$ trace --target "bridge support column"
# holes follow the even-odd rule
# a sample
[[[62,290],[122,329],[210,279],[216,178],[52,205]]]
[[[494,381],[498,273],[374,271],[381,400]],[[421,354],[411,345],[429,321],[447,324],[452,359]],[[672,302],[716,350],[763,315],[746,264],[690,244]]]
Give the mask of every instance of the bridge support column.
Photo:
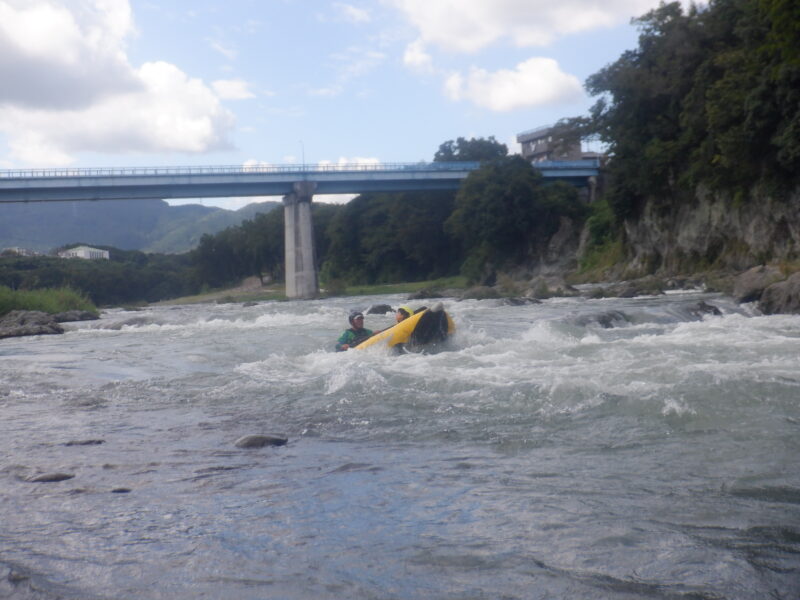
[[[313,194],[316,188],[316,183],[307,181],[293,183],[294,191],[284,197],[285,239],[285,293],[288,298],[312,298],[317,296],[319,291],[314,244],[311,205]]]

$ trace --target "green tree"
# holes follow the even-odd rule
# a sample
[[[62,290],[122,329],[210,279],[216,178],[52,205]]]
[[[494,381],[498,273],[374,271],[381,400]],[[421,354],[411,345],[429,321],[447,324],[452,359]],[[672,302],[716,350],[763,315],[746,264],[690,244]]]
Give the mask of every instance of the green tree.
[[[445,223],[446,231],[461,244],[465,255],[462,273],[473,280],[491,279],[495,271],[527,261],[559,229],[561,217],[582,218],[584,210],[573,187],[564,183],[553,184],[545,183],[541,175],[525,160],[517,156],[488,163],[469,175],[457,194],[454,211]]]
[[[490,161],[508,156],[508,150],[507,146],[496,141],[491,135],[488,139],[476,138],[467,139],[462,137],[442,143],[434,156],[434,162],[467,162]]]

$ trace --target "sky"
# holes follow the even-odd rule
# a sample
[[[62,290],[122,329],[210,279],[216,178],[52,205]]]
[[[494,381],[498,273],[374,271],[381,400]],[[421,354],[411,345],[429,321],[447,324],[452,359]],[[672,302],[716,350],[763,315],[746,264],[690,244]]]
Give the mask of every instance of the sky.
[[[461,137],[493,137],[517,153],[516,134],[586,113],[594,101],[582,88],[586,78],[637,45],[638,32],[630,20],[658,6],[655,0],[0,0],[0,169],[274,164],[384,163],[430,161],[441,143]],[[235,209],[255,199],[203,199],[203,204]],[[352,196],[319,197],[314,200],[345,201]]]

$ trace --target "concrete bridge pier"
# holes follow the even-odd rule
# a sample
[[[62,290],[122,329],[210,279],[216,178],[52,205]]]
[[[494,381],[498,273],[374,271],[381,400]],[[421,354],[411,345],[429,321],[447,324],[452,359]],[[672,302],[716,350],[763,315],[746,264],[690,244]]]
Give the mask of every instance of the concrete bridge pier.
[[[317,186],[315,182],[302,181],[293,183],[293,192],[284,197],[285,241],[285,293],[288,298],[313,298],[318,295],[319,289],[313,233],[311,206],[313,194]]]

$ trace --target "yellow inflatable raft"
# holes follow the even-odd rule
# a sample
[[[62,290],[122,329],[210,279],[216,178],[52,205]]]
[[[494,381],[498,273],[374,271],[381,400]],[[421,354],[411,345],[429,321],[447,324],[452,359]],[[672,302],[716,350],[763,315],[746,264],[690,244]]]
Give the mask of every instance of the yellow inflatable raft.
[[[389,347],[400,346],[409,350],[419,350],[429,346],[439,344],[444,341],[455,332],[455,325],[452,319],[443,308],[442,303],[438,303],[434,306],[414,314],[397,324],[374,335],[357,346],[355,348],[361,350],[378,345]]]

